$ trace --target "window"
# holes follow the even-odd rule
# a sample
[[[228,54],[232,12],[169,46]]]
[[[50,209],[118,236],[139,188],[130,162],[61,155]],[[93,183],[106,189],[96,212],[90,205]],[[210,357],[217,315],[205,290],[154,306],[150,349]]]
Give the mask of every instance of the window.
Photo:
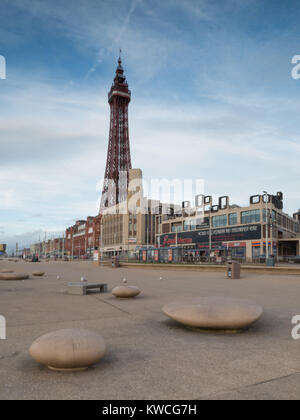
[[[183,230],[186,231],[190,230],[190,225],[188,221],[184,221],[183,226]]]
[[[252,256],[253,258],[257,258],[259,257],[261,252],[260,250],[260,246],[253,246],[252,249]]]
[[[253,210],[249,211],[246,211],[241,213],[241,223],[243,224],[256,223],[260,222],[261,217],[260,216],[260,210]]]
[[[272,211],[272,221],[275,222],[276,220],[276,213],[273,209]],[[263,221],[266,222],[266,209],[263,209]],[[271,213],[269,209],[268,210],[268,223],[271,223]]]
[[[232,258],[236,258],[245,259],[246,257],[246,247],[234,247],[236,248],[232,248],[231,255]]]
[[[179,223],[174,224],[176,223],[172,224],[171,231],[174,232],[181,232],[182,230],[182,225],[183,224]]]
[[[203,217],[199,218],[200,217],[196,218],[184,219],[183,230],[186,231],[200,229],[204,227],[208,226],[209,222],[209,218],[207,217]]]
[[[228,219],[229,225],[234,225],[238,224],[238,218],[237,213],[231,213],[230,215],[229,213]]]
[[[193,219],[188,219],[184,220],[184,230],[194,230],[196,229],[196,225],[197,221],[195,218],[191,218]]]
[[[214,216],[212,218],[212,226],[215,227],[222,227],[227,225],[227,215],[225,214],[226,215]]]
[[[163,234],[171,232],[170,231],[170,225],[169,223],[166,223],[162,224],[162,232]]]
[[[282,226],[282,215],[279,213],[277,213],[277,221],[276,221],[278,226]]]

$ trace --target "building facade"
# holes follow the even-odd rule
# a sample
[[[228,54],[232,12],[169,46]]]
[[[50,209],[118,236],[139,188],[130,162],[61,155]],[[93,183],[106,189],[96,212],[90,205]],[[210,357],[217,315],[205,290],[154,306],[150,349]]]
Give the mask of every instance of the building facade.
[[[88,258],[92,258],[94,251],[98,250],[100,241],[100,226],[101,216],[92,217],[90,216],[85,220],[79,220],[72,226],[66,229],[65,240],[65,250],[68,257],[78,259]]]
[[[299,255],[299,217],[292,217],[283,212],[283,196],[281,192],[274,195],[259,195],[250,197],[249,206],[245,207],[229,204],[229,197],[221,197],[217,205],[213,205],[211,196],[201,196],[201,205],[191,208],[188,202],[183,204],[181,209],[157,216],[156,246],[161,249],[165,249],[168,254],[169,261],[175,259],[179,261],[211,258],[217,260],[230,257],[244,261],[255,262],[267,255],[267,245],[268,247],[268,255],[274,255],[279,259],[289,255]],[[200,199],[198,195],[196,202]]]
[[[35,256],[40,257],[42,255],[43,251],[43,246],[42,242],[38,242],[31,245],[30,248],[31,256]]]
[[[101,240],[100,253],[102,258],[110,257],[115,255],[126,258],[134,259],[138,259],[138,250],[142,247],[154,247],[155,243],[156,218],[153,212],[154,207],[158,201],[149,200],[143,196],[142,179],[142,171],[139,169],[131,169],[129,172],[129,188],[126,200],[116,205],[104,210],[101,219]]]

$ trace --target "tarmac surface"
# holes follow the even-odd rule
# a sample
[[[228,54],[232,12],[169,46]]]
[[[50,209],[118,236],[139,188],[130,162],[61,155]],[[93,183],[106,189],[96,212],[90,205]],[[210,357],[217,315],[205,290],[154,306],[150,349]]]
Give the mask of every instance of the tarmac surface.
[[[89,262],[65,262],[33,263],[0,261],[0,269],[13,268],[16,272],[29,273],[38,270],[46,271],[45,277],[35,277],[22,281],[0,281],[0,314],[5,316],[7,324],[7,340],[0,340],[0,399],[92,399],[96,400],[121,399],[213,399],[300,400],[300,340],[294,340],[291,335],[293,317],[300,314],[300,276],[242,273],[242,280],[228,280],[222,272],[204,272],[134,268],[122,268],[98,267]],[[264,307],[264,316],[247,331],[237,334],[204,332],[186,328],[167,318],[160,310],[165,303],[196,296],[224,296],[251,299]],[[32,360],[28,352],[31,343],[38,337],[48,332],[71,327],[88,328],[99,332],[107,342],[107,353],[101,361],[86,371],[73,373],[51,371]],[[92,293],[85,296],[68,295],[68,282],[79,281],[83,274],[88,281],[100,281],[108,284],[108,294]],[[111,289],[122,283],[123,278],[127,279],[127,284],[139,287],[144,292],[135,299],[120,300],[111,295]]]

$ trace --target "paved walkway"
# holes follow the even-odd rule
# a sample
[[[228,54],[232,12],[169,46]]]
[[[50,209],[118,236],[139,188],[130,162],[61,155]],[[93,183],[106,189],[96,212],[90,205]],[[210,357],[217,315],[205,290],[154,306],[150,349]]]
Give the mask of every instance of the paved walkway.
[[[0,313],[7,318],[7,341],[0,340],[0,399],[230,399],[300,399],[300,341],[294,341],[291,336],[291,318],[300,312],[300,284],[298,276],[287,276],[244,273],[242,280],[226,280],[223,273],[186,271],[97,267],[88,262],[78,263],[53,262],[47,263],[7,263],[0,260],[0,268],[14,267],[19,271],[30,273],[37,268],[46,271],[46,277],[18,281],[0,282]],[[164,304],[178,299],[197,295],[202,296],[219,295],[253,299],[264,307],[264,317],[248,331],[237,335],[203,333],[185,328],[166,318],[161,309]],[[57,373],[35,363],[28,354],[28,348],[34,339],[50,331],[71,327],[80,327],[94,329],[103,335],[108,345],[107,353],[103,360],[87,371],[75,373]],[[133,300],[118,300],[109,293],[103,295],[91,294],[84,296],[67,295],[67,282],[80,280],[82,274],[89,281],[100,281],[108,284],[109,291],[126,277],[129,283],[143,289],[143,295]]]

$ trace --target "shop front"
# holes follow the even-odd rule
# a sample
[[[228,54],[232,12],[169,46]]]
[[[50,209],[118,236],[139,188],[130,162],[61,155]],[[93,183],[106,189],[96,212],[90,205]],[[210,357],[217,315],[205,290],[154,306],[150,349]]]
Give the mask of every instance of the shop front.
[[[293,261],[298,258],[299,260],[300,252],[300,239],[296,238],[292,239],[279,239],[278,244],[278,256],[279,260],[285,262],[289,262]]]
[[[232,258],[244,261],[247,257],[247,242],[251,244],[251,240],[260,240],[262,232],[261,224],[253,224],[234,227],[214,229],[207,229],[196,231],[189,231],[165,234],[157,236],[157,245],[159,249],[172,248],[177,248],[176,259],[183,262],[188,261],[203,261],[209,259],[219,261],[228,258]],[[173,261],[175,259],[173,255]],[[260,241],[259,248],[260,250]]]
[[[227,258],[231,258],[237,260],[245,261],[246,259],[246,246],[247,246],[246,242],[230,242],[228,243],[223,243],[223,245],[226,245],[227,254]]]

